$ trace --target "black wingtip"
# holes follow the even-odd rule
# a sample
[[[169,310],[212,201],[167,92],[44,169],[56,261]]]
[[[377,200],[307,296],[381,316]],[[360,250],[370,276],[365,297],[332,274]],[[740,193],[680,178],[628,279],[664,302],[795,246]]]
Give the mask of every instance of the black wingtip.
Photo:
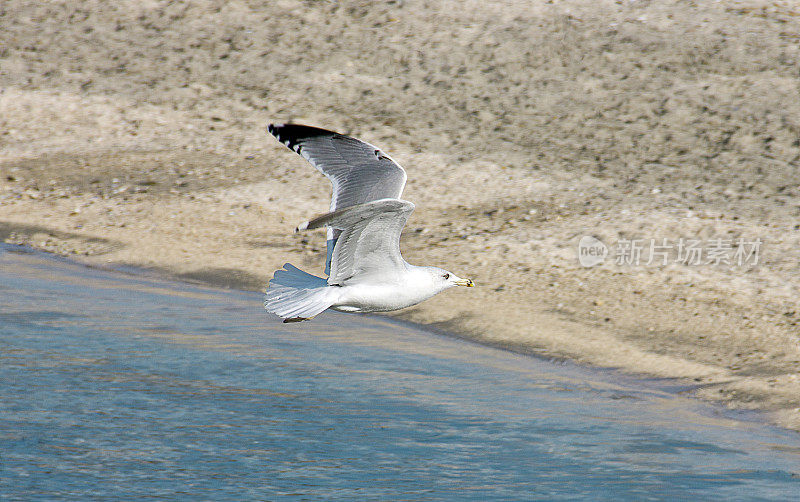
[[[283,320],[283,323],[292,323],[301,322],[311,319],[309,318],[298,317],[294,317],[292,318],[287,318]]]
[[[315,127],[298,124],[284,123],[286,124],[269,124],[267,128],[268,132],[274,136],[282,143],[299,154],[300,152],[300,146],[303,141],[313,137],[328,136],[333,136],[337,134],[335,132]]]
[[[282,124],[269,124],[267,128],[270,134],[274,135],[277,137],[287,139],[297,139],[321,136],[325,136],[336,135],[336,132],[320,128],[299,124],[286,123]]]

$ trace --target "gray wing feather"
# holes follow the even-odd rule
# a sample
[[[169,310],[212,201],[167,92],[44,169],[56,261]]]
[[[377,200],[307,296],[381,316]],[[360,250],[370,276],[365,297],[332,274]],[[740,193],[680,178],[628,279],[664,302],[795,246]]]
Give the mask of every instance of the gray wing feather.
[[[330,179],[333,189],[330,211],[332,212],[379,199],[398,199],[402,193],[407,177],[403,168],[381,150],[370,144],[351,137],[323,129],[296,124],[270,124],[267,130],[288,147],[303,157],[317,169]],[[330,272],[332,256],[337,240],[342,232],[338,229],[328,228],[328,250],[326,262],[326,273]]]
[[[375,200],[389,198],[399,199],[406,182],[405,170],[378,148],[368,143],[327,130],[296,124],[277,125],[273,124],[267,128],[277,139],[306,159],[316,168],[332,181],[334,189],[331,206],[331,212]]]
[[[328,285],[343,285],[368,275],[379,275],[388,279],[391,274],[405,270],[405,262],[400,254],[399,243],[402,230],[415,207],[413,203],[396,199],[382,199],[350,207],[323,215],[299,226],[298,229],[312,229],[326,226],[342,231],[333,254]]]

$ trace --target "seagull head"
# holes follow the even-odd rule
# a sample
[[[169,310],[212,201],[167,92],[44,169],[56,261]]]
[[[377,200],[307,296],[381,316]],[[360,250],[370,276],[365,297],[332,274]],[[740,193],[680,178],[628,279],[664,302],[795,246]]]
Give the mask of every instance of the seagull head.
[[[448,271],[437,267],[428,267],[428,271],[432,276],[435,284],[441,287],[442,290],[455,286],[475,287],[475,283],[470,279],[463,279]]]

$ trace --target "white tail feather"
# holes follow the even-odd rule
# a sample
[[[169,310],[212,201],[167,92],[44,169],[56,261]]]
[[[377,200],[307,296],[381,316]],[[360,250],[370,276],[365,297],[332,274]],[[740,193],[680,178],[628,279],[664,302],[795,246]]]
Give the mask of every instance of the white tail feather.
[[[325,310],[333,304],[335,296],[335,288],[329,287],[325,279],[307,273],[287,263],[282,270],[276,271],[265,293],[264,307],[268,311],[286,319],[310,319]]]

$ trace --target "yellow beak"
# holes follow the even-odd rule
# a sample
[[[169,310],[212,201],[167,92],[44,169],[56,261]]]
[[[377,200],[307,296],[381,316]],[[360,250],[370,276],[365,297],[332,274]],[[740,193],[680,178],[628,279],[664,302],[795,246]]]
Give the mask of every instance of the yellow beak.
[[[475,286],[474,282],[470,279],[462,279],[456,282],[456,284],[460,286],[473,287]]]

